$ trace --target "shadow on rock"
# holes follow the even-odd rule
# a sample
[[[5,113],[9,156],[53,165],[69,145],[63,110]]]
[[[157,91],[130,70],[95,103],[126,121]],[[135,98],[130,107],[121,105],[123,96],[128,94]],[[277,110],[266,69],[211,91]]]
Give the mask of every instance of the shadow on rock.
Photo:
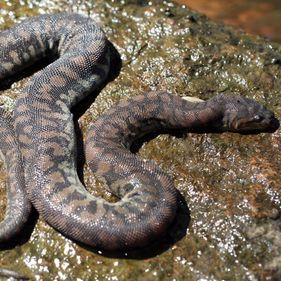
[[[0,251],[3,250],[7,250],[15,248],[17,246],[25,244],[28,240],[29,241],[31,235],[37,222],[39,216],[36,210],[34,208],[31,212],[30,216],[25,226],[23,229],[17,236],[10,240],[5,242],[0,243]]]

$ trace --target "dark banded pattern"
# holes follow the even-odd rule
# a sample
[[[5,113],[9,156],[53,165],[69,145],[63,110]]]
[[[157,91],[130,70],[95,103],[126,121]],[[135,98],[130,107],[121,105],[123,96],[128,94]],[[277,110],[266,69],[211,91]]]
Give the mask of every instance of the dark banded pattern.
[[[6,112],[5,108],[0,108],[0,124],[1,154],[2,158],[5,162],[8,173],[7,202],[7,206],[5,218],[0,224],[0,242],[2,243],[9,242],[18,237],[25,226],[28,220],[31,210],[31,204],[27,198],[25,189],[24,172],[20,150],[15,135],[13,127],[13,121],[10,115]]]
[[[100,117],[90,129],[86,139],[86,157],[92,170],[103,180],[110,191],[121,199],[116,203],[110,203],[89,194],[79,180],[76,169],[76,146],[73,119],[70,109],[102,84],[107,78],[114,65],[109,64],[114,58],[103,32],[92,19],[75,14],[56,14],[31,18],[0,34],[0,40],[5,42],[0,51],[0,75],[2,79],[17,72],[35,61],[51,55],[55,60],[45,68],[36,73],[22,92],[16,103],[14,114],[14,130],[17,140],[14,147],[21,147],[15,154],[22,153],[23,165],[19,162],[19,167],[24,170],[25,188],[29,199],[43,218],[52,226],[68,237],[96,248],[111,250],[118,250],[144,246],[164,233],[174,219],[177,209],[177,193],[171,178],[160,169],[158,165],[151,161],[144,161],[129,151],[132,143],[150,132],[166,130],[184,130],[196,132],[212,131],[257,132],[276,130],[279,125],[273,113],[254,101],[240,97],[217,96],[206,102],[190,102],[165,92],[152,92],[137,96],[121,102]],[[12,164],[16,162],[19,157],[11,158]],[[7,142],[5,137],[1,137],[1,143]],[[24,183],[20,179],[17,184]]]

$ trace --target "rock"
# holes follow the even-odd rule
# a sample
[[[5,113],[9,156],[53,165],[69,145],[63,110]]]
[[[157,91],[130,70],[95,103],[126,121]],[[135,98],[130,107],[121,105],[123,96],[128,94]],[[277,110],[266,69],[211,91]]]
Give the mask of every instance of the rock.
[[[272,235],[280,236],[280,228],[269,226],[276,221],[265,219],[273,208],[280,212],[281,194],[280,188],[281,178],[281,135],[280,130],[272,135],[243,136],[231,134],[215,135],[190,135],[186,138],[180,139],[168,136],[162,136],[144,145],[140,152],[143,157],[155,160],[168,173],[174,177],[176,185],[188,204],[192,218],[185,237],[174,247],[151,259],[141,260],[108,259],[90,252],[63,238],[40,220],[29,242],[19,248],[5,252],[0,252],[0,265],[18,264],[25,265],[39,278],[59,278],[87,280],[104,279],[129,280],[212,280],[277,280],[281,270],[276,268],[276,261],[280,260],[281,246],[278,239],[271,239]],[[149,90],[167,90],[181,96],[190,96],[206,99],[218,93],[239,94],[256,99],[276,112],[277,116],[281,118],[281,67],[280,60],[281,46],[266,40],[211,21],[203,15],[169,1],[100,1],[78,1],[71,9],[92,16],[101,24],[109,37],[120,53],[123,60],[123,67],[119,77],[105,87],[96,100],[80,120],[82,131],[103,112],[123,98]],[[69,10],[68,1],[54,1],[42,2],[39,8],[34,0],[33,10],[26,6],[12,7],[1,4],[1,15],[6,19],[28,16],[41,12],[53,12]],[[2,94],[13,98],[26,81],[24,79]],[[97,180],[85,169],[85,182],[88,187]],[[97,183],[97,189],[93,190],[94,194],[100,195],[105,193],[101,184]],[[261,233],[253,237],[247,235],[252,226],[254,233]],[[270,238],[266,229],[270,229]]]

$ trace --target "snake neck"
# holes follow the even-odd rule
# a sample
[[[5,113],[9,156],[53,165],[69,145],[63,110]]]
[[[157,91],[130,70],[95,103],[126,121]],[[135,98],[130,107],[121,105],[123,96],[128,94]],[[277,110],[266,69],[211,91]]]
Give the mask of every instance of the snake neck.
[[[169,133],[181,131],[202,133],[212,131],[223,130],[222,124],[223,120],[223,111],[213,103],[208,102],[193,103],[166,92],[150,92],[142,95],[134,97],[120,103],[111,109],[104,115],[100,117],[92,127],[89,137],[97,140],[102,139],[113,145],[121,146],[130,149],[133,143],[146,136],[152,134]]]

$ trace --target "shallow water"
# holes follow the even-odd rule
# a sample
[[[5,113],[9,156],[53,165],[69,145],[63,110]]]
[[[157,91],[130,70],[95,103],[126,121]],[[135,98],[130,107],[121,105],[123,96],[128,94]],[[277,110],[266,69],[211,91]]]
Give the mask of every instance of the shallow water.
[[[139,153],[145,158],[154,160],[174,178],[177,187],[188,205],[191,219],[184,237],[177,242],[182,226],[174,227],[169,236],[174,243],[164,242],[163,250],[156,248],[155,254],[149,250],[141,254],[135,253],[129,258],[110,258],[80,246],[65,238],[39,219],[29,241],[13,249],[0,252],[0,265],[23,273],[36,280],[207,280],[280,280],[281,224],[281,175],[281,134],[280,129],[275,133],[252,136],[243,136],[232,134],[189,135],[185,138],[161,136],[143,146]],[[275,111],[281,119],[281,102],[280,81],[281,76],[280,57],[281,46],[208,21],[205,17],[168,1],[71,1],[43,1],[6,1],[0,5],[0,27],[5,28],[26,17],[40,13],[63,11],[75,11],[94,17],[102,26],[122,56],[123,68],[118,78],[100,93],[95,102],[79,120],[82,131],[103,112],[120,99],[148,90],[167,90],[181,96],[190,95],[205,99],[219,92],[243,94],[256,99]],[[85,166],[85,183],[95,195],[109,197],[101,185]],[[15,84],[1,95],[14,99],[26,80]],[[2,166],[0,202],[4,205],[4,186],[5,172]],[[97,182],[96,189],[90,186]]]

